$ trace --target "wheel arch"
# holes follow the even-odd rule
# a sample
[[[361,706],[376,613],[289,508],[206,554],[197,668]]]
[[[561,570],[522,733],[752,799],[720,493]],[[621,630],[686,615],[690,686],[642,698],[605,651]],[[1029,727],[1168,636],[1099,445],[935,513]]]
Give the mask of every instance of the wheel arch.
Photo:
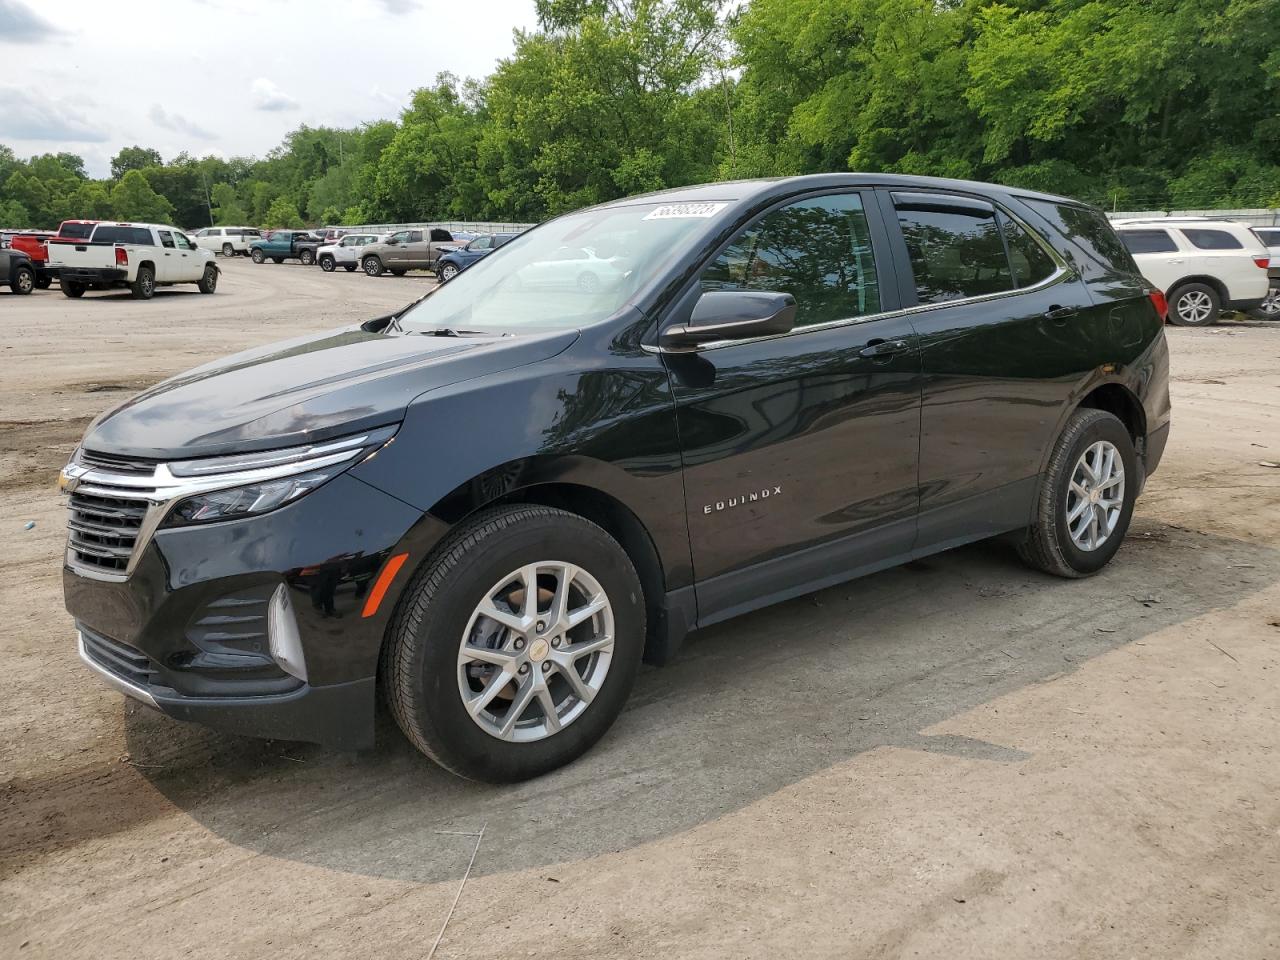
[[[1147,432],[1146,413],[1138,397],[1124,384],[1117,382],[1108,382],[1097,386],[1082,398],[1076,407],[1098,409],[1113,414],[1125,425],[1134,443],[1135,448],[1140,454]]]
[[[1171,299],[1174,291],[1187,284],[1196,283],[1208,286],[1217,293],[1222,303],[1230,299],[1227,289],[1220,279],[1209,275],[1190,275],[1179,279],[1168,287],[1165,293]]]

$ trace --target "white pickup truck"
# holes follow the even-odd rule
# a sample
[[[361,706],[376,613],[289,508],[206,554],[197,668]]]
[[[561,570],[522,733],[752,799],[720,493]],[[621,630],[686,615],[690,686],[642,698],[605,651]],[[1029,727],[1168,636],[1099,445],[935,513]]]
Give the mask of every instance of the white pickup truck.
[[[49,267],[56,270],[62,291],[67,297],[80,298],[87,290],[127,286],[136,299],[151,299],[157,286],[194,282],[203,294],[215,293],[220,271],[213,252],[201,249],[180,230],[166,225],[103,222],[96,225],[88,239],[57,243],[49,247]]]

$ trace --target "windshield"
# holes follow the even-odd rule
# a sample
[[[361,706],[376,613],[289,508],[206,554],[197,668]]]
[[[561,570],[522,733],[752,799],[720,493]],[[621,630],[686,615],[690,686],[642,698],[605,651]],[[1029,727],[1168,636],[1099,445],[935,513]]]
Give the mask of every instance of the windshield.
[[[706,228],[707,219],[728,205],[724,203],[676,204],[647,203],[621,207],[589,210],[555,219],[503,245],[500,252],[477,260],[472,266],[432,292],[400,318],[400,327],[409,333],[443,328],[485,332],[522,332],[575,327],[607,318],[618,311],[639,288],[681,255]]]

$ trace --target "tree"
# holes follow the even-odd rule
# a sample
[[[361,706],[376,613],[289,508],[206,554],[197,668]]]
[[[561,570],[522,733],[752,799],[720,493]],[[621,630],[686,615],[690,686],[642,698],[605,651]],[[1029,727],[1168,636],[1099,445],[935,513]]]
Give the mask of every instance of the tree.
[[[162,167],[163,161],[159,152],[151,148],[144,148],[137,145],[123,148],[111,161],[111,179],[116,180],[122,179],[126,173],[132,170],[143,170],[150,167]]]
[[[30,215],[22,204],[15,200],[0,200],[0,226],[12,228],[24,228],[34,226]]]
[[[300,229],[304,227],[304,223],[295,204],[291,201],[284,197],[278,197],[270,206],[261,224],[262,227],[269,229],[283,228]]]
[[[211,192],[214,209],[214,223],[224,225],[239,225],[247,223],[250,219],[238,201],[234,187],[226,183],[219,183],[214,185]]]
[[[111,192],[111,203],[113,215],[121,220],[161,223],[172,222],[174,210],[172,205],[152,188],[146,176],[142,171],[134,169],[127,171]]]

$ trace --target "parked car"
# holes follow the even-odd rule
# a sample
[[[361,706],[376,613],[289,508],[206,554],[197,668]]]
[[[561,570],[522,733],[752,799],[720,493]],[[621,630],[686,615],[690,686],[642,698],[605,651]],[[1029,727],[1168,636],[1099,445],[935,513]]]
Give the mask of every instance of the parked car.
[[[0,250],[0,286],[7,286],[12,294],[29,295],[36,287],[36,270],[29,256],[21,251],[7,248]]]
[[[513,239],[518,234],[504,233],[481,235],[468,242],[464,246],[446,253],[439,258],[436,272],[442,282],[451,279],[472,263]]]
[[[127,286],[135,298],[146,300],[152,297],[157,287],[185,283],[195,283],[202,294],[215,293],[220,271],[212,251],[201,249],[181,231],[169,225],[125,223],[98,223],[87,240],[50,245],[51,266],[58,271],[61,290],[69,298],[79,298],[88,290]]]
[[[396,276],[403,276],[409,269],[435,269],[437,261],[444,253],[459,248],[450,232],[442,228],[408,229],[392,233],[384,240],[367,246],[362,254],[362,266],[367,275],[376,277],[388,272]]]
[[[344,228],[318,228],[309,232],[325,245],[335,244],[349,231]]]
[[[621,712],[641,661],[668,662],[689,630],[964,543],[1007,534],[1029,565],[1067,579],[1097,574],[1122,546],[1136,498],[1162,458],[1170,423],[1168,358],[1159,291],[1151,289],[1099,209],[1018,188],[886,174],[834,174],[688,187],[614,202],[547,221],[401,311],[353,326],[240,354],[162,383],[94,421],[62,475],[71,513],[63,582],[83,661],[113,687],[170,715],[241,733],[359,748],[371,746],[378,688],[413,745],[457,774],[498,782],[536,776],[574,759],[595,743]],[[525,287],[520,272],[555,259],[568,246],[626,258],[632,267],[619,285]]]
[[[1268,320],[1280,319],[1280,226],[1275,227],[1255,227],[1254,232],[1269,250],[1270,262],[1268,269],[1269,287],[1267,296],[1259,307],[1249,312],[1256,318]]]
[[[317,252],[317,261],[324,272],[333,272],[339,265],[349,272],[356,270],[360,263],[360,256],[364,248],[369,244],[377,242],[381,239],[380,235],[369,233],[348,233],[336,242],[320,247]]]
[[[16,250],[27,255],[31,262],[31,266],[34,272],[35,289],[47,289],[56,275],[48,266],[48,241],[54,234],[49,231],[33,231],[6,231],[0,234],[0,248]]]
[[[1165,293],[1169,306],[1169,321],[1177,325],[1202,326],[1216,323],[1223,308],[1248,312],[1258,309],[1267,297],[1269,252],[1247,224],[1204,218],[1121,219],[1112,223],[1145,277]]]
[[[229,226],[221,226],[202,229],[196,232],[193,237],[197,245],[204,249],[211,250],[224,256],[249,255],[251,243],[261,237],[261,232],[258,228]]]
[[[298,259],[302,264],[309,265],[315,263],[317,250],[321,244],[319,240],[306,231],[284,230],[275,230],[250,242],[250,256],[254,263],[260,264],[269,259],[278,264],[287,259]]]

